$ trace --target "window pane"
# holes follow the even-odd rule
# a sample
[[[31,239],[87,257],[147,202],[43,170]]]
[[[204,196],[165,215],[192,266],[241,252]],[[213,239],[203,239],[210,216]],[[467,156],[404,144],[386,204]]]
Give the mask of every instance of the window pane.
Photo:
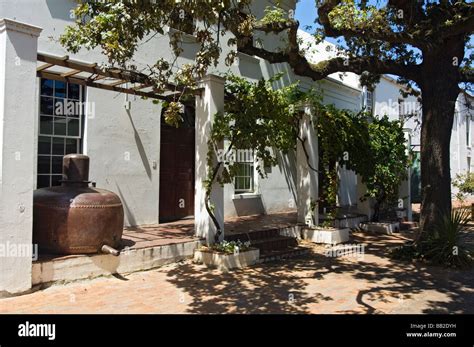
[[[63,179],[62,176],[62,175],[53,175],[52,178],[52,184],[50,185],[54,186],[58,186],[61,185],[60,179],[61,180]]]
[[[65,154],[73,154],[77,153],[77,140],[73,139],[66,139],[66,147]]]
[[[66,84],[65,82],[55,81],[55,97],[65,98],[66,96]]]
[[[50,154],[51,152],[51,137],[44,136],[40,136],[38,140],[38,154]]]
[[[40,134],[53,134],[53,117],[45,116],[41,116],[40,119]]]
[[[41,95],[52,96],[53,94],[53,80],[41,79]]]
[[[50,176],[48,175],[38,175],[37,178],[37,187],[38,189],[41,188],[49,187],[50,185]]]
[[[48,156],[38,156],[38,174],[42,174],[40,173],[46,174],[50,173],[50,157]]]
[[[53,98],[45,97],[41,97],[40,102],[40,110],[41,114],[49,115],[53,115],[54,107],[54,100]]]
[[[54,134],[57,135],[66,135],[66,118],[59,117],[55,117],[54,122]]]
[[[79,119],[68,119],[68,136],[79,136]]]
[[[52,156],[52,173],[54,174],[58,174],[62,173],[62,167],[63,157],[61,156]]]
[[[67,105],[64,99],[56,98],[54,100],[54,114],[57,116],[66,116],[67,108],[66,110]]]
[[[79,100],[80,94],[80,86],[76,84],[68,84],[68,98],[70,99],[74,99]]]
[[[64,143],[65,139],[63,138],[53,138],[53,153],[51,154],[60,155],[64,155]]]
[[[78,117],[82,114],[81,109],[82,105],[81,104],[79,101],[70,101],[69,99],[68,104],[68,117]]]
[[[239,176],[244,176],[245,174],[244,168],[244,164],[242,163],[238,163],[237,166],[237,171],[236,175]]]

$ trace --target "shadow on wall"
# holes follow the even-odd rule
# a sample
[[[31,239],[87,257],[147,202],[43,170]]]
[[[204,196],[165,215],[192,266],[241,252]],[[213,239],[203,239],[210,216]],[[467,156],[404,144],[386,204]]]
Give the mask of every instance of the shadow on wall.
[[[297,190],[296,186],[297,178],[297,172],[296,170],[297,166],[296,155],[295,151],[290,151],[286,154],[282,154],[281,152],[277,152],[276,155],[278,162],[278,167],[284,175],[286,181],[290,192],[295,202],[297,201]]]
[[[260,61],[253,57],[248,56],[242,53],[239,53],[238,70],[240,75],[246,77],[253,79],[259,80],[263,78],[262,70],[260,66]]]
[[[59,19],[66,21],[73,22],[76,20],[71,17],[71,10],[75,8],[78,3],[74,0],[46,0],[47,6],[51,14],[52,18]]]
[[[234,206],[237,216],[243,216],[254,215],[265,214],[266,212],[262,199],[260,195],[256,195],[255,197],[233,198],[233,202]]]
[[[149,179],[151,180],[152,176],[150,164],[146,154],[145,149],[133,121],[130,110],[126,110],[127,115],[129,119],[134,132],[134,137],[140,157],[142,161],[145,170]]]
[[[133,212],[128,205],[122,191],[117,183],[116,184],[116,191],[121,199],[124,210],[125,220],[125,225],[132,226],[136,226],[137,224],[135,217]]]

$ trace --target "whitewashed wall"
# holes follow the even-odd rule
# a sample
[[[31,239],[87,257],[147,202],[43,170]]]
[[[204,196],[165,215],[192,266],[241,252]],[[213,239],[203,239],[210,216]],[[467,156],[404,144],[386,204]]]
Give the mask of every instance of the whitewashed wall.
[[[474,98],[467,98],[462,94],[460,94],[456,102],[450,150],[451,154],[450,162],[451,166],[451,176],[453,180],[458,174],[463,174],[467,172],[473,172],[474,164],[472,159],[472,147],[474,144],[472,137],[474,124],[472,117],[473,114]],[[453,186],[453,195],[459,191]]]
[[[123,106],[127,96],[117,93],[87,87],[87,101],[91,103],[91,111],[86,119],[83,151],[91,157],[91,179],[97,182],[97,186],[114,191],[121,197],[125,208],[125,221],[127,225],[154,223],[158,222],[159,198],[160,121],[161,107],[132,96],[128,96],[132,106],[128,112]],[[279,165],[271,169],[268,178],[258,181],[258,196],[244,202],[233,199],[233,188],[230,184],[225,187],[225,216],[244,214],[294,210],[296,198],[294,152],[286,156],[281,155]],[[48,0],[42,1],[32,0],[6,1],[0,0],[0,13],[2,17],[7,17],[42,27],[43,31],[39,39],[39,51],[60,55],[68,54],[54,39],[58,38],[66,26],[72,24],[70,10],[76,5],[74,0]],[[286,74],[280,83],[285,84],[300,80],[302,86],[307,88],[313,83],[308,78],[297,78],[286,64],[269,64],[264,60],[240,54],[235,66],[226,67],[222,60],[212,73],[222,73],[231,71],[253,80],[270,77],[283,70]],[[338,107],[356,109],[360,106],[360,92],[352,79],[341,79],[336,75],[331,79],[317,84],[324,90],[325,102],[334,104]],[[168,35],[153,38],[139,49],[135,63],[139,66],[148,63],[153,63],[158,57],[171,58],[171,53],[168,47]],[[353,185],[354,177],[349,173],[343,173],[343,182],[341,186],[341,202],[345,204],[354,200],[355,189]],[[105,57],[97,50],[91,52],[84,50],[75,55],[69,54],[71,58],[88,62],[105,62]],[[189,36],[185,39],[190,43],[185,45],[185,52],[178,63],[185,63],[193,58],[193,38]],[[268,2],[258,0],[255,4],[255,12],[262,14]],[[289,8],[294,7],[295,1],[285,1],[285,5]],[[326,54],[324,49],[315,54]],[[269,38],[269,42],[275,42],[274,38]],[[223,57],[227,54],[224,47]],[[155,169],[153,162],[158,163]]]

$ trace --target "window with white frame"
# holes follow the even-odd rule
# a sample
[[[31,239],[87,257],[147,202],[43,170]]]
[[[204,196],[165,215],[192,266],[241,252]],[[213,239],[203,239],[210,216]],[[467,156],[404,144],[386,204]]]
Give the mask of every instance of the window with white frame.
[[[37,188],[59,185],[62,178],[62,160],[64,155],[72,153],[79,153],[81,149],[83,109],[84,88],[80,85],[46,79],[40,79],[39,125],[38,134]]]
[[[235,193],[255,193],[255,165],[254,160],[253,151],[249,150],[237,150],[236,167],[237,168],[234,180],[234,187]]]

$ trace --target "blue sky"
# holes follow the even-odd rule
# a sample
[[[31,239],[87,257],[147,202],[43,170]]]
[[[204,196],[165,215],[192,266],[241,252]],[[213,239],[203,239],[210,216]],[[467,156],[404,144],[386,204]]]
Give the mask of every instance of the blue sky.
[[[317,12],[315,2],[315,0],[299,0],[296,7],[295,17],[300,23],[300,29],[308,32],[312,34],[314,30],[315,24],[314,22],[317,16]],[[377,4],[381,5],[385,4],[385,0],[370,0],[369,3],[373,5]],[[326,37],[326,40],[333,43],[337,43],[335,38]],[[474,35],[471,35],[470,44],[474,44]],[[313,26],[313,30],[307,30],[304,26],[309,26]],[[471,50],[466,49],[466,57],[468,56]]]
[[[314,25],[314,21],[317,15],[315,3],[315,0],[300,0],[297,4],[296,11],[295,15],[297,20],[300,22],[300,29],[305,30],[304,26],[309,25]]]

